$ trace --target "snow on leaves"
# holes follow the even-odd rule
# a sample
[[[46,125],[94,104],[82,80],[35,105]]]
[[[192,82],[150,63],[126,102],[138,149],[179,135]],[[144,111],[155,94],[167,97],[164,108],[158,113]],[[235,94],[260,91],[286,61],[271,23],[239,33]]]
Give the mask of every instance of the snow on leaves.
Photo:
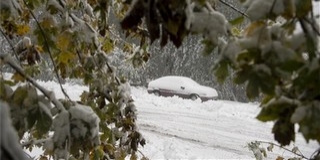
[[[82,95],[82,106],[70,100],[66,94],[66,100],[58,101],[53,94],[47,93],[47,97],[36,94],[34,87],[21,87],[16,90],[12,90],[8,80],[1,80],[1,99],[9,103],[13,107],[15,127],[19,130],[19,135],[32,130],[31,138],[38,139],[42,138],[49,139],[45,144],[46,154],[59,158],[69,159],[69,157],[86,158],[93,157],[97,159],[114,158],[119,152],[123,158],[131,154],[136,155],[137,148],[142,145],[144,141],[136,126],[136,110],[125,83],[115,76],[115,67],[108,64],[107,53],[113,51],[116,40],[112,36],[109,20],[110,5],[117,5],[123,2],[89,1],[51,0],[47,1],[39,0],[11,0],[9,1],[1,1],[1,13],[0,18],[1,30],[10,44],[16,40],[22,39],[17,45],[12,45],[12,50],[17,56],[18,61],[26,60],[29,64],[21,66],[26,74],[15,73],[12,79],[14,84],[21,82],[32,82],[37,88],[41,88],[31,77],[39,73],[48,74],[48,68],[40,71],[41,66],[37,63],[42,57],[46,66],[53,66],[52,71],[56,73],[57,79],[72,78],[82,79],[85,84],[90,86],[90,91]],[[140,57],[146,62],[150,56],[144,49]],[[53,138],[47,134],[51,128],[53,132]],[[113,133],[113,128],[117,129],[121,134]],[[133,132],[140,136],[130,136]],[[96,156],[88,155],[93,152]],[[53,108],[50,101],[55,104]]]
[[[54,153],[54,157],[58,159],[61,158],[65,158],[69,157],[68,153],[70,149],[72,155],[78,158],[81,158],[78,156],[82,156],[79,151],[81,151],[86,154],[100,144],[99,133],[99,125],[100,119],[91,108],[91,107],[78,104],[70,106],[69,110],[59,113],[55,118],[53,122],[53,129],[54,133],[52,139],[52,143],[56,146],[52,149],[52,144],[46,144],[48,150]]]

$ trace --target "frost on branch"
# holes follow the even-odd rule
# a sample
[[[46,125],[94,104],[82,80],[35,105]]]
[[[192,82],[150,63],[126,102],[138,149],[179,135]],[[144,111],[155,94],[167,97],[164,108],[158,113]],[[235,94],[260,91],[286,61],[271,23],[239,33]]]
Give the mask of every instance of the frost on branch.
[[[254,21],[257,20],[268,17],[267,16],[267,15],[272,13],[277,15],[282,13],[283,11],[284,13],[285,6],[285,2],[282,0],[247,0],[244,6],[248,7],[247,12],[248,15],[250,19]]]
[[[202,33],[206,39],[210,40],[213,44],[217,44],[218,42],[218,38],[220,37],[228,34],[228,23],[224,15],[219,12],[213,10],[211,11],[204,10],[199,12],[195,12],[194,9],[195,4],[194,3],[190,3],[190,1],[187,1],[187,6],[185,10],[187,19],[186,20],[185,25],[186,29],[187,29],[194,33]]]
[[[71,133],[72,137],[76,139],[83,138],[88,138],[88,139],[92,146],[95,146],[100,144],[99,137],[98,132],[99,134],[99,124],[100,120],[99,118],[91,108],[91,107],[78,104],[69,109],[70,117]]]
[[[5,102],[0,101],[0,126],[1,130],[0,139],[1,148],[0,153],[0,159],[26,160],[30,159],[28,158],[27,158],[19,143],[19,138],[17,133],[15,129],[13,128],[12,123],[10,116],[9,107]]]
[[[74,155],[79,155],[79,149],[83,152],[88,154],[91,149],[100,144],[99,133],[99,124],[100,120],[99,118],[90,107],[78,104],[70,107],[69,111],[63,111],[54,119],[53,126],[54,133],[53,137],[54,151],[55,158],[65,158],[69,157],[69,151]],[[52,149],[52,144],[46,144],[48,150]]]

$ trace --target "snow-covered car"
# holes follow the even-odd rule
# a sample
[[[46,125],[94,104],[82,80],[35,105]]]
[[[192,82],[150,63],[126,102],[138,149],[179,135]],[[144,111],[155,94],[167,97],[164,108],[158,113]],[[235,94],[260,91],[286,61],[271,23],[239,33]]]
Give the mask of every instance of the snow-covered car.
[[[214,100],[218,98],[218,94],[216,90],[213,88],[206,86],[201,85],[196,82],[193,80],[187,77],[177,76],[165,76],[160,78],[159,78],[149,82],[148,85],[148,93],[157,95],[158,96],[173,96],[175,95],[183,98],[195,100],[199,98],[203,101],[212,100]]]

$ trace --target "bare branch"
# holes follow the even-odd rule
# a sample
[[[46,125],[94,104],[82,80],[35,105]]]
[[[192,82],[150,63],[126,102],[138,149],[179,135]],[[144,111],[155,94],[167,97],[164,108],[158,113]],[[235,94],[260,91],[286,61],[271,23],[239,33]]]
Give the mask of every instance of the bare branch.
[[[315,33],[319,36],[320,36],[319,26],[318,29],[316,25],[316,24],[308,19],[309,18],[304,17],[303,20],[305,20],[309,25],[310,23],[310,25]]]
[[[34,14],[28,5],[25,0],[22,1],[25,3],[26,7],[27,5],[28,10],[35,21],[40,30],[41,33],[44,39],[45,45],[45,46],[48,51],[49,56],[54,68],[54,71],[58,80],[61,90],[67,99],[70,100],[70,98],[66,92],[65,91],[62,85],[61,79],[58,72],[55,61],[54,61],[49,45],[48,41],[43,29],[40,24],[38,20],[36,18]]]
[[[299,151],[301,153],[296,153],[291,150],[279,145],[272,142],[262,141],[255,141],[257,142],[267,144],[276,146],[287,151],[300,157],[304,159],[309,159],[305,156]]]
[[[1,33],[5,38],[9,44],[11,48],[12,49],[16,59],[19,61],[19,62],[21,66],[21,62],[20,62],[16,51],[14,46],[6,35],[0,27],[0,31]]]
[[[247,18],[249,18],[249,16],[245,13],[236,8],[230,4],[222,0],[219,0],[221,3],[229,7],[242,15]]]

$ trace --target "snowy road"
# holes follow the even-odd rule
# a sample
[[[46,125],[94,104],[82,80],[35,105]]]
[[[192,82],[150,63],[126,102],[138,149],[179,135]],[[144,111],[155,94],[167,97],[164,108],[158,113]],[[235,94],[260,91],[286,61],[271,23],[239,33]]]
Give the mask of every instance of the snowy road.
[[[239,103],[235,102],[218,100],[205,102],[186,100],[176,97],[158,97],[148,94],[145,88],[132,88],[132,94],[138,111],[138,117],[137,122],[140,130],[147,142],[144,148],[138,148],[142,153],[151,160],[158,159],[254,159],[253,153],[246,147],[247,143],[257,140],[262,141],[274,142],[273,137],[271,133],[272,123],[264,123],[260,122],[254,118],[260,110],[257,104],[249,103]],[[298,134],[295,145],[298,146],[302,153],[308,157],[320,146],[314,142],[306,144],[304,139]],[[65,84],[64,87],[71,99],[78,100],[80,95],[87,87],[69,84]],[[46,88],[55,92],[58,98],[64,97],[58,85],[53,82],[38,82],[42,85],[46,86]],[[268,159],[275,159],[278,155],[287,156],[291,154],[283,150],[277,150],[275,148],[273,153],[268,153]],[[38,157],[43,151],[37,147],[31,155]],[[289,149],[294,147],[290,145]]]
[[[185,100],[175,97],[170,98],[158,97],[148,94],[142,89],[133,88],[133,93],[138,111],[138,123],[141,131],[145,136],[148,142],[143,151],[150,154],[147,156],[152,159],[254,159],[252,152],[247,149],[246,144],[256,140],[273,142],[273,136],[271,133],[272,124],[259,122],[254,118],[260,110],[257,104],[249,104],[226,101],[211,101],[203,103],[197,101]],[[300,150],[308,156],[313,152],[318,145],[314,143],[306,145],[300,135],[295,145],[300,146]],[[279,153],[275,154],[270,154],[271,157],[276,157]],[[288,152],[283,155],[290,155]],[[280,155],[284,152],[280,150]]]

